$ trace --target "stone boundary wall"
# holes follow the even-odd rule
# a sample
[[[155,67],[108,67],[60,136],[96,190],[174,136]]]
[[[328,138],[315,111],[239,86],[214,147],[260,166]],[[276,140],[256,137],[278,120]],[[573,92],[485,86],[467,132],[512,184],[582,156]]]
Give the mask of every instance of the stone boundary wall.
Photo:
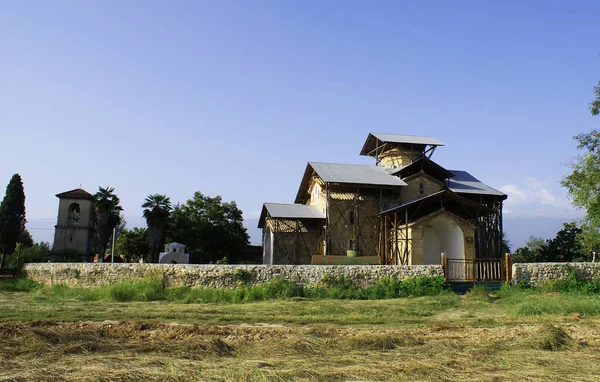
[[[352,279],[362,287],[371,286],[382,278],[389,277],[399,280],[417,276],[445,276],[441,265],[424,265],[402,266],[376,265],[215,265],[147,264],[128,263],[122,264],[96,263],[30,263],[23,266],[23,276],[40,283],[48,285],[91,286],[106,285],[148,277],[160,277],[167,286],[179,286],[217,288],[229,288],[246,283],[252,285],[264,283],[276,278],[288,279],[297,285],[311,287],[323,285],[323,280],[344,277]]]
[[[570,269],[576,269],[579,276],[583,279],[590,280],[600,276],[600,263],[584,262],[586,263],[516,263],[512,265],[512,281],[515,285],[522,281],[531,286],[538,286],[547,281],[559,279],[566,279]]]

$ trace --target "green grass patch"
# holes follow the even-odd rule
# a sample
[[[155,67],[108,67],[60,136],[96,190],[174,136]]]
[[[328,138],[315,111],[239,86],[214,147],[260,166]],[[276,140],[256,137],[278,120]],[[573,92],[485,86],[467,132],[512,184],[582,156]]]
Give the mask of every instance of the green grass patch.
[[[31,280],[22,278],[15,278],[17,279],[0,280],[0,291],[7,292],[32,292],[43,287],[40,284]]]
[[[112,301],[121,302],[144,301],[166,301],[189,304],[200,303],[243,303],[270,300],[295,298],[316,299],[375,300],[408,297],[433,296],[451,293],[448,286],[441,277],[416,277],[400,281],[389,278],[381,280],[373,286],[366,288],[362,288],[352,281],[346,278],[340,278],[336,280],[329,280],[329,284],[321,287],[309,288],[300,287],[285,279],[275,279],[267,283],[256,285],[243,285],[230,289],[209,288],[165,287],[161,278],[149,278],[138,281],[124,282],[102,287],[75,287],[59,286],[43,287],[35,292],[35,297],[39,300],[57,300],[74,299],[82,301]]]

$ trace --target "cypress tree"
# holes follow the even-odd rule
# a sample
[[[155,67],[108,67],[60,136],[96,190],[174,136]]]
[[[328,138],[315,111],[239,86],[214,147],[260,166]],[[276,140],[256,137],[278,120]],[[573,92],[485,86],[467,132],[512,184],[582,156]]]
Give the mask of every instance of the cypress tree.
[[[14,174],[7,187],[5,196],[0,206],[0,269],[3,265],[4,255],[9,255],[13,253],[20,236],[24,230],[26,221],[25,216],[25,197],[22,180],[19,174]]]

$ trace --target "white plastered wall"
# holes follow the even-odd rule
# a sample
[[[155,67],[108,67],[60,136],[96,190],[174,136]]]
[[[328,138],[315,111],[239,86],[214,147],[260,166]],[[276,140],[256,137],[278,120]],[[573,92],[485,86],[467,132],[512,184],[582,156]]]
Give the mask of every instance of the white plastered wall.
[[[464,240],[464,236],[462,230],[458,225],[445,215],[442,214],[437,216],[427,223],[424,230],[423,242],[424,250],[424,264],[440,264],[440,256],[443,251],[449,259],[465,259]]]

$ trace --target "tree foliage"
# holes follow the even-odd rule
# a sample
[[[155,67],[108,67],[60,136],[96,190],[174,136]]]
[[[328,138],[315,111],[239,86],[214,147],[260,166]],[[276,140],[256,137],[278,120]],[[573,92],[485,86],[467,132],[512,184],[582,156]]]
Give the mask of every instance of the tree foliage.
[[[0,260],[0,267],[2,267],[2,263],[5,255],[9,255],[13,253],[20,236],[25,229],[26,220],[25,215],[25,197],[22,180],[19,174],[14,174],[6,188],[6,193],[4,198],[0,205],[0,253],[2,256],[2,260]]]
[[[35,243],[31,246],[27,247],[20,243],[21,248],[20,251],[20,256],[12,256],[8,259],[7,264],[7,268],[17,268],[21,266],[25,263],[45,263],[50,261],[50,243],[41,241],[43,242]]]
[[[34,242],[32,237],[28,230],[24,229],[19,236],[18,242],[21,244],[22,248],[29,248],[34,246]]]
[[[157,194],[147,195],[144,203],[141,208],[144,208],[143,215],[147,222],[149,247],[152,262],[158,262],[159,253],[161,248],[164,244],[165,233],[170,225],[172,207],[170,198],[165,195]]]
[[[123,229],[118,236],[116,244],[116,250],[118,254],[122,256],[125,262],[137,262],[141,259],[146,258],[150,251],[148,236],[148,230],[145,228],[134,228],[132,229]]]
[[[583,240],[583,246],[588,253],[593,251],[600,252],[600,234],[599,230],[600,224],[600,133],[597,129],[585,134],[580,134],[574,137],[577,143],[577,148],[585,152],[575,157],[570,164],[572,172],[567,176],[561,180],[561,184],[566,188],[573,205],[577,208],[585,211],[585,215],[581,222],[581,236]]]
[[[122,221],[120,214],[123,209],[120,205],[120,199],[114,192],[114,187],[99,187],[98,192],[94,195],[95,201],[96,230],[97,234],[98,248],[100,256],[99,259],[103,260],[108,246],[113,233],[114,228],[118,226]]]
[[[248,243],[249,237],[243,223],[242,211],[238,208],[235,202],[223,202],[221,196],[212,197],[205,195],[200,192],[195,192],[193,197],[184,204],[176,206],[173,212],[173,225],[170,234],[170,239],[187,245],[186,249],[190,254],[192,262],[203,263],[213,262],[226,257],[233,260],[238,257]]]
[[[600,114],[600,83],[599,81],[598,85],[594,86],[594,94],[596,98],[590,104],[590,110],[592,115],[596,115]]]
[[[591,259],[591,253],[586,251],[583,245],[582,238],[582,229],[573,222],[563,224],[563,228],[557,232],[556,236],[552,239],[544,241],[544,239],[531,236],[524,247],[518,248],[513,256],[513,262],[562,262],[585,261]]]

